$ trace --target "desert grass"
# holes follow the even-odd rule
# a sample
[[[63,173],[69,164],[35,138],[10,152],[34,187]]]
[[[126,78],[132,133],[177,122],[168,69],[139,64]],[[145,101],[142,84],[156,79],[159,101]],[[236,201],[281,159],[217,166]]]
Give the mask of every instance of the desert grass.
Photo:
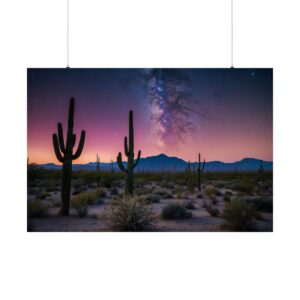
[[[156,217],[152,209],[152,206],[144,203],[139,197],[135,196],[125,196],[115,201],[110,205],[109,210],[104,216],[104,218],[110,229],[117,231],[137,232],[142,231],[151,231],[155,230]]]
[[[225,221],[223,225],[224,228],[229,230],[236,231],[249,231],[253,229],[253,220],[259,216],[255,208],[242,199],[236,199],[226,203],[223,212],[221,216]]]
[[[181,203],[177,202],[178,203],[170,203],[166,205],[163,209],[161,213],[161,217],[166,220],[178,220],[192,217],[192,213],[187,210],[185,206]]]

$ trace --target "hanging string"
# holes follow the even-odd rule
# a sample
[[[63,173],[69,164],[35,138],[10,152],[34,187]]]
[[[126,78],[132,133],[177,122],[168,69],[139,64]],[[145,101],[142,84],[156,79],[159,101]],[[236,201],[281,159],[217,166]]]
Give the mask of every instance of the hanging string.
[[[67,68],[69,68],[69,0],[67,0]]]
[[[233,61],[233,42],[234,38],[233,25],[233,0],[231,0],[231,68],[234,68]]]

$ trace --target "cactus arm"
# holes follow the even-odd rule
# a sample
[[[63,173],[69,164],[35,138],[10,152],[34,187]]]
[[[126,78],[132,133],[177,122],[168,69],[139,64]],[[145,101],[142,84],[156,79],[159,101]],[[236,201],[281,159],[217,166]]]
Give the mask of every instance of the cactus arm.
[[[129,147],[129,152],[133,153],[134,151],[134,135],[133,118],[133,113],[131,110],[129,113],[129,142],[128,149]]]
[[[61,154],[59,147],[58,139],[57,134],[53,134],[52,139],[53,137],[53,145],[57,160],[61,162],[62,164],[64,161],[64,160]]]
[[[141,152],[139,149],[138,155],[133,167],[134,169],[138,164],[140,159],[141,153]]]
[[[205,171],[204,170],[205,164],[205,158],[202,165],[202,169],[201,172]]]
[[[73,161],[74,160],[78,159],[82,152],[84,146],[85,138],[85,131],[84,129],[81,133],[79,144],[76,152],[72,157]]]
[[[60,149],[61,152],[64,153],[66,152],[66,149],[64,144],[63,131],[62,124],[60,123],[59,122],[57,126],[58,130],[58,138]]]
[[[127,171],[124,166],[122,160],[122,155],[120,151],[117,157],[117,162],[120,169],[122,171],[126,173],[127,173]]]
[[[76,134],[73,134],[73,140],[72,147],[74,147],[76,142]]]
[[[125,137],[124,140],[124,151],[126,156],[128,157],[129,156],[129,152],[128,147],[127,137]]]

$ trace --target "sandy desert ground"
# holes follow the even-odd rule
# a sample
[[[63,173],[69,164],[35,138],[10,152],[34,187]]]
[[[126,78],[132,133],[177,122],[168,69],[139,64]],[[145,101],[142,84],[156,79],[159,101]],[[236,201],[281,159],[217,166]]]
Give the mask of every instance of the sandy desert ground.
[[[229,204],[235,201],[243,201],[255,208],[256,215],[251,222],[251,227],[244,231],[273,231],[273,223],[272,174],[267,174],[263,180],[257,179],[257,174],[242,174],[238,179],[231,174],[209,174],[204,177],[201,193],[195,185],[190,192],[184,183],[183,174],[155,174],[154,178],[148,174],[149,180],[142,174],[138,174],[135,182],[135,197],[151,210],[155,218],[151,231],[172,232],[192,232],[239,231],[227,226],[223,216],[224,208]],[[57,232],[84,231],[119,231],[111,227],[107,216],[114,204],[122,198],[124,193],[124,180],[122,174],[114,174],[102,173],[100,188],[96,185],[95,172],[83,173],[78,173],[72,181],[72,199],[79,195],[94,195],[93,199],[88,200],[83,214],[80,218],[78,208],[71,207],[69,216],[59,216],[60,196],[60,181],[58,171],[42,171],[34,176],[28,175],[28,231]],[[163,217],[162,212],[167,205],[172,203],[182,205],[189,215],[187,218],[167,219]],[[213,213],[208,208],[214,208]],[[241,212],[242,216],[246,212]]]

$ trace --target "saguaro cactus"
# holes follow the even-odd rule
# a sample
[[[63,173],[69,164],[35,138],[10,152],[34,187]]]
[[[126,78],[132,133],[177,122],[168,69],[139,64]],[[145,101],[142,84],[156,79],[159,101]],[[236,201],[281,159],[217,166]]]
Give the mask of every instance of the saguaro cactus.
[[[84,146],[85,138],[85,133],[84,129],[81,133],[80,139],[77,150],[73,155],[73,150],[76,140],[76,136],[73,132],[74,120],[75,98],[71,98],[70,100],[68,118],[68,127],[67,132],[66,143],[64,143],[62,123],[58,123],[57,127],[58,129],[58,134],[53,134],[53,144],[55,153],[58,160],[63,163],[62,172],[61,197],[61,202],[60,215],[69,215],[70,199],[71,186],[72,170],[72,161],[78,159],[82,152]]]
[[[234,168],[234,177],[237,178],[237,167],[235,163]]]
[[[263,162],[264,161],[260,160],[260,166],[258,170],[259,177],[262,181],[264,178],[264,171]]]
[[[194,184],[195,184],[194,176],[191,165],[190,161],[189,160],[187,165],[186,172],[186,181],[187,189],[189,193],[193,193],[194,191],[194,186],[195,188]]]
[[[99,172],[100,168],[100,156],[99,158],[98,154],[96,154],[96,171]]]
[[[201,166],[201,155],[199,152],[198,157],[198,166],[197,170],[198,176],[198,190],[201,191],[201,173],[205,172],[204,171],[205,163],[205,158],[202,164],[202,169]]]
[[[100,172],[100,158],[97,153],[96,158],[96,171],[98,176],[97,177],[97,186],[100,187],[100,181],[101,179],[100,174],[99,170]]]
[[[110,169],[111,173],[114,173],[114,164],[112,158],[110,161]]]
[[[133,113],[131,110],[129,113],[129,135],[128,140],[126,136],[124,139],[124,150],[125,154],[127,157],[127,168],[124,167],[122,160],[122,155],[120,151],[117,157],[117,162],[119,167],[121,171],[125,172],[126,176],[125,193],[128,194],[133,194],[133,173],[134,169],[137,165],[139,162],[141,154],[140,150],[138,151],[138,155],[136,161],[134,161],[134,136],[133,117]]]

